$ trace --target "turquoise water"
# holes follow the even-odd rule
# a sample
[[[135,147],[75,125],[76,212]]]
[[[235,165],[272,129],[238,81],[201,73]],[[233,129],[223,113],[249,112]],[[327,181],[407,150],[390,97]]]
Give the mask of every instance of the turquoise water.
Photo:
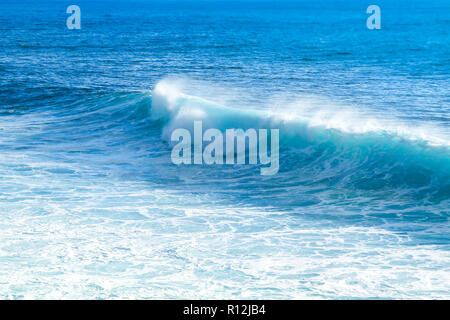
[[[82,12],[81,30],[66,29],[66,1],[0,1],[0,298],[26,298],[268,298],[450,298],[450,116],[450,3],[446,1],[377,1],[382,13],[382,30],[366,29],[366,9],[372,2],[363,1],[76,1]],[[260,176],[260,166],[174,165],[171,161],[170,132],[176,128],[189,128],[196,119],[211,128],[276,128],[280,130],[280,171],[274,176]]]

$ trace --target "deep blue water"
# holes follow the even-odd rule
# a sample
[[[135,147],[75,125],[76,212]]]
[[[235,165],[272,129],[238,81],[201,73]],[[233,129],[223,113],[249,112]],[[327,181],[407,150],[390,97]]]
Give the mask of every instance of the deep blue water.
[[[81,30],[66,29],[66,1],[0,1],[0,298],[450,298],[450,1],[143,1],[74,1],[81,9]],[[172,129],[187,127],[197,118],[213,128],[278,128],[280,132],[280,171],[274,176],[260,176],[259,166],[173,165],[168,135]],[[381,30],[366,29],[366,8],[373,3],[381,7]],[[162,118],[155,114],[156,106],[165,114]]]

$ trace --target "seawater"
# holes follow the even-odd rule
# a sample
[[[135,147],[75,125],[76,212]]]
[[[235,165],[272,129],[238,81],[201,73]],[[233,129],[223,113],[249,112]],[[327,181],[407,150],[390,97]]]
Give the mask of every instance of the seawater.
[[[381,30],[366,29],[368,1],[76,1],[82,12],[81,30],[67,30],[65,1],[0,1],[0,297],[13,299],[30,298],[219,298],[449,298],[450,282],[450,125],[450,3],[446,1],[376,1],[382,10]],[[170,133],[175,129],[191,127],[194,120],[201,120],[206,128],[280,129],[280,171],[274,176],[260,176],[260,165],[174,165],[171,161]]]

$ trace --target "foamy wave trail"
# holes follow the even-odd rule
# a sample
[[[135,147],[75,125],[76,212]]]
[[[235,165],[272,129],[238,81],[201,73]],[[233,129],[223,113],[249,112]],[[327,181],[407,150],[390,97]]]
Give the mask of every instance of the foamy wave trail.
[[[407,197],[435,202],[448,201],[450,197],[450,145],[448,139],[439,134],[439,130],[422,125],[408,126],[395,119],[389,120],[381,120],[366,114],[353,112],[347,107],[325,105],[321,107],[307,99],[284,104],[285,108],[275,107],[262,109],[248,108],[237,108],[223,105],[202,97],[188,95],[170,81],[164,80],[157,84],[152,94],[152,118],[163,123],[162,138],[169,141],[171,132],[178,128],[192,129],[193,120],[202,120],[204,128],[217,128],[223,130],[230,128],[280,128],[280,171],[277,177],[272,178],[277,187],[291,187],[308,186],[316,188],[324,187],[347,192],[372,191],[371,195],[386,192],[385,197]]]

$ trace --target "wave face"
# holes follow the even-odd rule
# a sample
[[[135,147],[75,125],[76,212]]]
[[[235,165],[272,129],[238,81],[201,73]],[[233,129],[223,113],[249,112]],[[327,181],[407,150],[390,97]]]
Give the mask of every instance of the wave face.
[[[113,2],[77,0],[82,12],[82,30],[66,30],[64,8],[59,1],[16,1],[0,1],[0,284],[0,298],[27,299],[216,299],[450,298],[450,120],[449,1],[401,0],[381,3],[382,30],[365,29],[365,10],[360,1],[163,1],[117,0]],[[191,129],[193,120],[202,120],[205,128],[275,128],[280,130],[280,170],[275,176],[260,176],[260,165],[173,165],[171,159],[170,133],[177,128]]]
[[[152,95],[151,119],[163,121],[162,139],[169,141],[171,132],[178,128],[184,128],[192,131],[194,120],[201,120],[204,128],[217,128],[222,131],[233,128],[250,129],[280,129],[280,177],[274,177],[271,182],[275,188],[284,187],[280,179],[291,186],[320,186],[344,192],[365,192],[367,196],[386,194],[387,198],[408,197],[415,200],[438,202],[450,198],[450,154],[449,141],[432,128],[408,127],[394,119],[381,121],[363,114],[354,114],[348,109],[336,105],[333,111],[327,101],[322,109],[317,105],[321,100],[302,100],[290,103],[282,110],[281,106],[265,109],[241,109],[224,106],[200,97],[187,95],[181,91],[178,84],[168,80],[163,80],[157,84]],[[236,167],[237,172],[247,169]]]

